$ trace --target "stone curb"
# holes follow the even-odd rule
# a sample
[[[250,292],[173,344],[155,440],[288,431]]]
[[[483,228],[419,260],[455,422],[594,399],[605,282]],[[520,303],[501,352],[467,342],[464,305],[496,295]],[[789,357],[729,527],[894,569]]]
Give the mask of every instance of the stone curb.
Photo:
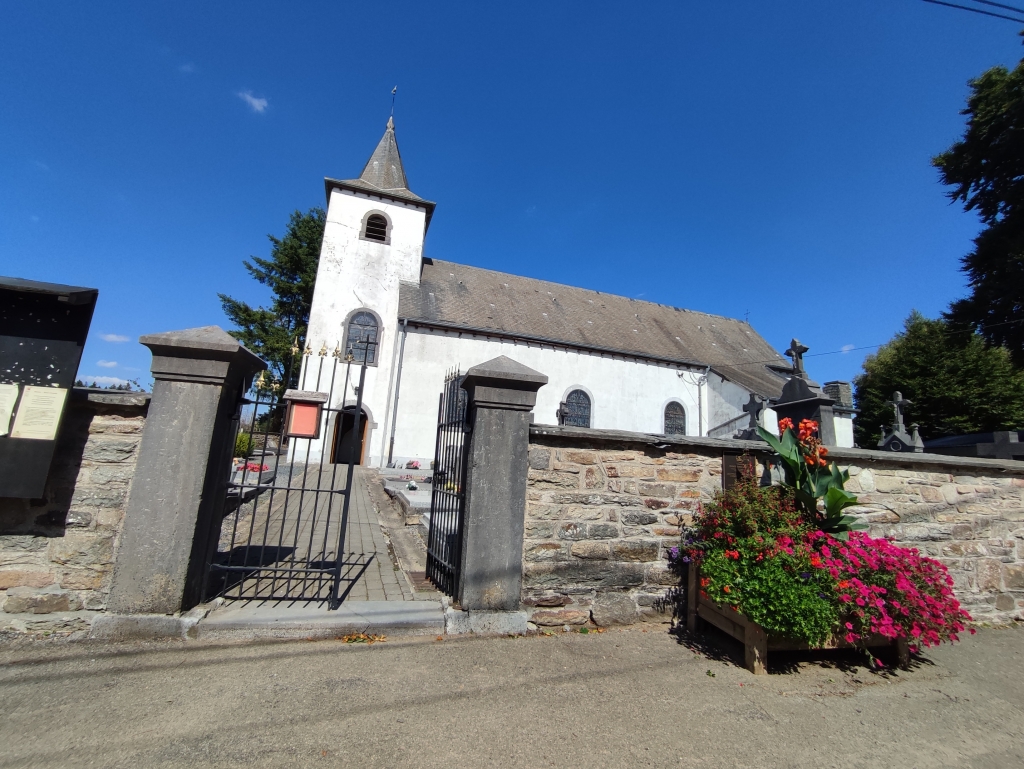
[[[113,614],[100,614],[93,620],[89,639],[112,641],[149,640],[176,638],[185,639],[197,637],[196,626],[200,620],[199,616],[182,615],[176,616],[149,614],[123,615]]]
[[[449,606],[445,608],[444,617],[444,632],[449,635],[526,635],[528,628],[528,618],[526,611],[512,611],[508,612],[472,610],[468,611],[457,610]]]

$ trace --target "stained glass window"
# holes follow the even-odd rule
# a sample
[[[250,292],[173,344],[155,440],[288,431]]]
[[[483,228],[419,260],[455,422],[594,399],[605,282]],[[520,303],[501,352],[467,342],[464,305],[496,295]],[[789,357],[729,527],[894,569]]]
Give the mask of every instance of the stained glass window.
[[[686,435],[686,417],[684,407],[679,403],[674,401],[667,404],[664,411],[664,433],[667,435]]]
[[[587,393],[582,390],[577,389],[570,392],[566,398],[563,421],[564,425],[589,428],[591,419],[591,401]]]
[[[360,363],[364,361],[368,364],[374,364],[376,360],[376,352],[378,332],[377,319],[371,312],[359,311],[353,315],[349,323],[347,336],[346,351],[351,353],[355,362]]]

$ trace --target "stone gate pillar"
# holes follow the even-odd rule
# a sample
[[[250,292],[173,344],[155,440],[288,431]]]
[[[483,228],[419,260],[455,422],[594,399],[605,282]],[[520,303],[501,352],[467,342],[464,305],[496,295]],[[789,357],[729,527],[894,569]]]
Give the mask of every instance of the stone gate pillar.
[[[522,557],[528,464],[529,428],[537,391],[548,381],[548,377],[503,356],[468,369],[462,386],[468,392],[468,406],[473,412],[472,432],[468,435],[465,510],[462,542],[461,573],[458,598],[463,610],[514,611],[521,609]]]
[[[218,542],[234,440],[233,422],[253,376],[267,365],[216,325],[140,337],[140,342],[152,350],[153,395],[126,509],[124,523],[116,558],[108,609],[119,614],[171,614],[199,603],[206,566]]]

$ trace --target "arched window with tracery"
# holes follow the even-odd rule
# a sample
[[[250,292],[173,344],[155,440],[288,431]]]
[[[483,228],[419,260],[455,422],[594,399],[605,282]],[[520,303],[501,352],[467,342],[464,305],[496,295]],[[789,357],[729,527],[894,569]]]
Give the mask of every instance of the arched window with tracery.
[[[561,425],[589,428],[591,424],[591,399],[583,389],[573,389],[567,396],[561,411]]]
[[[387,219],[381,214],[374,213],[369,215],[365,221],[362,237],[368,240],[384,243],[388,243],[388,232],[389,224]]]
[[[354,313],[351,317],[348,324],[345,344],[346,356],[350,354],[355,362],[375,365],[377,353],[379,326],[377,317],[371,311],[361,310]]]
[[[676,401],[672,401],[665,406],[664,413],[664,434],[669,435],[686,435],[686,416],[685,411],[682,405]]]

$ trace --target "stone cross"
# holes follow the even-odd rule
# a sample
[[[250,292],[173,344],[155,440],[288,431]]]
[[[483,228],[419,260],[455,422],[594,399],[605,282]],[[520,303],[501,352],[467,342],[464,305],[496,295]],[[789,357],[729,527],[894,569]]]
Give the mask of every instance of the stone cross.
[[[749,402],[742,407],[743,412],[748,413],[750,421],[748,427],[751,430],[755,430],[760,423],[760,417],[765,408],[765,402],[762,397],[751,392]]]
[[[903,399],[902,395],[899,391],[895,391],[892,401],[886,402],[894,408],[895,420],[893,424],[894,429],[900,432],[905,432],[904,420],[905,410],[907,406],[914,405],[911,401]]]
[[[790,348],[784,353],[793,360],[793,372],[795,376],[806,378],[806,373],[803,364],[803,355],[810,349],[806,346],[801,344],[797,338],[792,338]]]

